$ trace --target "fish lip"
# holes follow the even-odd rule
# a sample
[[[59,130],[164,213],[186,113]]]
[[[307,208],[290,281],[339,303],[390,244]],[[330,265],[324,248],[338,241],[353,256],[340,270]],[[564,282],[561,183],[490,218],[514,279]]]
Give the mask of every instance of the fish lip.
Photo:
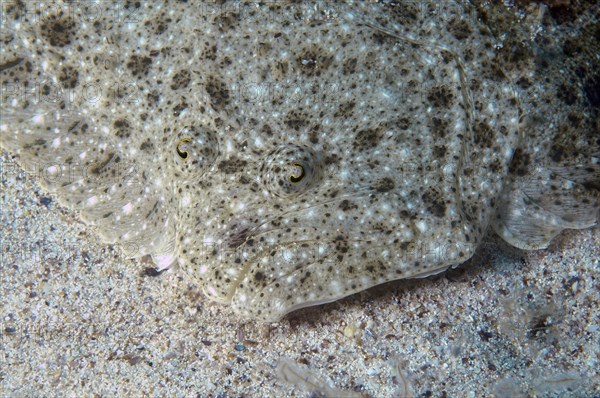
[[[308,240],[280,242],[267,246],[247,259],[246,268],[231,291],[229,298],[235,312],[247,319],[256,319],[266,322],[276,322],[289,313],[302,308],[329,303],[356,292],[351,292],[342,296],[333,296],[311,299],[304,299],[292,305],[285,305],[285,301],[281,300],[277,297],[267,299],[275,290],[291,279],[299,279],[297,273],[312,266],[322,265],[319,260],[325,258],[318,251],[327,244],[333,244],[339,240],[322,241]],[[269,266],[265,261],[277,261],[278,257],[281,270],[268,272],[262,271]],[[256,282],[257,274],[262,274],[261,279],[266,281],[255,287],[251,293],[247,288]],[[325,260],[333,268],[340,268],[336,258],[329,257]],[[258,314],[251,308],[260,306],[269,309],[268,315],[264,313]],[[291,246],[296,246],[297,251],[285,250]],[[373,285],[386,282],[382,281]],[[260,297],[264,292],[264,298]],[[372,242],[378,240],[374,238]]]
[[[264,293],[265,298],[269,296],[269,291],[274,291],[279,284],[293,273],[298,271],[315,263],[317,261],[300,261],[295,256],[286,258],[285,249],[291,245],[298,245],[301,241],[288,241],[268,245],[248,259],[243,273],[233,287],[229,296],[229,301],[236,313],[246,319],[257,319],[264,322],[277,322],[287,314],[298,309],[335,301],[339,298],[330,298],[313,302],[304,301],[292,306],[286,306],[275,297],[268,300],[261,300],[260,296]],[[274,257],[282,258],[284,264],[290,264],[286,267],[287,273],[283,269],[277,276],[271,272],[261,271],[267,266],[264,262],[274,261]],[[251,295],[246,288],[257,279],[258,274],[262,274],[261,278],[265,278],[266,282],[261,286],[256,288]],[[268,313],[257,311],[251,307],[264,306],[269,309]],[[265,302],[270,303],[265,306]]]
[[[431,246],[414,251],[404,249],[402,244],[391,245],[383,242],[380,236],[387,236],[382,232],[377,236],[371,235],[369,240],[345,239],[348,248],[343,259],[338,259],[339,249],[335,245],[341,240],[315,241],[302,240],[296,241],[278,242],[254,253],[247,259],[246,268],[239,277],[229,296],[232,307],[236,313],[244,318],[270,322],[276,322],[289,313],[302,308],[330,303],[359,292],[393,280],[425,277],[445,271],[449,267],[462,263],[471,257],[475,244],[464,244],[460,242],[436,246],[445,249],[440,253],[426,257],[422,256],[431,252]],[[415,259],[422,261],[422,268],[414,266]],[[417,238],[410,243],[418,245],[421,240]],[[369,270],[369,265],[375,265],[375,270]],[[349,266],[354,266],[354,272],[349,272]],[[286,248],[291,249],[286,257]],[[464,254],[458,251],[465,248]]]

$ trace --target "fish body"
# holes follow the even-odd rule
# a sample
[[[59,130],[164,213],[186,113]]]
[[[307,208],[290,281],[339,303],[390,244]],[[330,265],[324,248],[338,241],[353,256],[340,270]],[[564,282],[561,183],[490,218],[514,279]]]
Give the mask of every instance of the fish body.
[[[5,11],[1,68],[2,88],[1,146],[17,156],[24,167],[39,170],[40,183],[97,230],[104,241],[123,246],[132,258],[150,254],[159,268],[176,265],[213,300],[229,305],[241,316],[273,322],[294,309],[329,302],[391,280],[432,275],[470,259],[491,227],[511,244],[526,248],[543,247],[564,228],[590,228],[598,219],[598,165],[593,153],[563,151],[553,164],[538,162],[556,151],[556,132],[535,129],[533,91],[520,96],[517,80],[529,67],[498,65],[497,37],[480,19],[477,8],[468,2],[418,3],[317,2],[297,4],[292,2],[159,5],[150,2],[122,6],[99,2],[93,15],[88,8],[59,3],[33,14],[17,7]],[[575,131],[579,146],[595,138]]]

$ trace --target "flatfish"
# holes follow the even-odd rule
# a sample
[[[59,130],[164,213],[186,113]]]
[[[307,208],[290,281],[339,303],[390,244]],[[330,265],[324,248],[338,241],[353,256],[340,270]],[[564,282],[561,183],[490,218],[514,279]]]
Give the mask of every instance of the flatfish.
[[[519,96],[519,80],[531,66],[512,67],[499,61],[498,39],[471,3],[459,1],[429,2],[279,2],[159,3],[152,2],[35,4],[15,3],[3,10],[0,73],[2,81],[1,147],[16,156],[24,169],[37,171],[39,183],[96,230],[104,241],[126,248],[130,257],[151,255],[158,268],[175,267],[201,287],[208,298],[229,305],[241,316],[271,322],[298,308],[330,302],[387,281],[432,275],[469,260],[491,228],[515,247],[542,248],[564,228],[589,228],[598,220],[598,175],[597,140],[587,152],[557,149],[556,130],[535,129],[535,91]],[[577,134],[577,145],[584,146],[596,138]]]

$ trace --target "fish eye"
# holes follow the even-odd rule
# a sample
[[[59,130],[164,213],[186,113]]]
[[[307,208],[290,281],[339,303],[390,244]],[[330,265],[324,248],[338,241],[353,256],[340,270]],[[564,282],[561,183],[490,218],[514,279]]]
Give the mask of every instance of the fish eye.
[[[300,183],[305,176],[305,172],[304,168],[301,164],[295,163],[293,165],[296,169],[294,173],[293,174],[289,176],[289,181],[296,184],[296,183]]]
[[[323,164],[320,155],[309,147],[302,145],[288,144],[280,147],[269,154],[261,168],[261,180],[264,186],[272,195],[280,197],[287,197],[300,195],[314,187],[321,181],[323,172]]]
[[[172,157],[174,164],[175,170],[193,176],[201,176],[212,167],[218,157],[219,149],[217,134],[215,131],[198,126],[186,126],[179,131],[172,139],[172,143],[170,147],[173,152]]]
[[[185,144],[191,142],[191,139],[189,137],[183,138],[182,138],[176,148],[177,154],[178,154],[180,158],[185,160],[189,158],[188,157],[189,153],[185,150],[181,149],[185,147]]]

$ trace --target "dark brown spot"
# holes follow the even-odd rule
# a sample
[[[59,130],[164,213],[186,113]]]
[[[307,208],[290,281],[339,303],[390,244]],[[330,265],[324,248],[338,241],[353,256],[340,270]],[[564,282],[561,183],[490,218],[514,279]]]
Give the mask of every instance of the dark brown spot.
[[[176,90],[183,88],[185,88],[189,85],[191,78],[190,70],[184,69],[178,72],[173,76],[171,84],[171,89]]]
[[[337,112],[333,115],[336,117],[350,117],[352,114],[353,108],[354,110],[356,103],[352,100],[341,103],[340,105]]]
[[[567,105],[571,105],[575,104],[578,98],[578,94],[574,87],[570,85],[565,83],[561,83],[557,89],[557,95],[559,99]]]
[[[150,91],[146,96],[147,99],[149,104],[152,106],[157,105],[160,99],[160,95],[158,91],[156,90],[152,90],[154,91]]]
[[[453,95],[450,89],[444,85],[440,85],[435,87],[430,90],[427,99],[434,107],[439,108],[445,108],[449,107],[453,99]]]
[[[385,177],[381,179],[375,182],[375,183],[371,188],[377,191],[382,193],[390,191],[395,187],[394,181],[390,178],[389,177]]]
[[[148,74],[152,63],[152,59],[150,57],[137,55],[131,55],[126,65],[126,66],[131,72],[133,76],[137,76],[139,78]]]
[[[429,212],[435,216],[440,218],[445,216],[446,206],[444,201],[440,192],[433,188],[428,188],[422,195],[421,197]]]
[[[78,82],[79,72],[74,68],[70,66],[63,66],[60,71],[58,78],[61,83],[63,88],[70,89],[75,88]]]
[[[530,163],[530,155],[522,150],[521,148],[517,148],[514,153],[513,157],[509,166],[509,172],[519,176],[523,176],[527,174]]]
[[[210,97],[212,106],[215,110],[220,111],[230,103],[230,92],[229,90],[223,81],[215,77],[209,77],[206,86],[206,91]]]
[[[119,138],[128,138],[131,134],[131,126],[128,120],[126,119],[118,119],[114,121],[113,125],[114,131],[114,135]]]
[[[184,99],[183,101],[179,103],[173,107],[173,115],[176,117],[180,115],[184,110],[188,108],[188,104],[187,104]]]
[[[389,14],[392,19],[398,22],[403,25],[409,25],[414,23],[418,18],[420,13],[420,9],[421,5],[415,2],[392,1],[388,2],[383,2],[382,4],[384,7],[386,13]]]
[[[442,145],[440,146],[435,146],[433,149],[433,154],[435,158],[440,159],[445,157],[446,153],[446,146]]]
[[[103,161],[98,162],[94,163],[94,166],[90,168],[89,169],[90,174],[95,175],[97,175],[108,165],[115,155],[113,152],[108,152],[105,157]]]
[[[487,122],[481,121],[479,123],[475,123],[473,127],[474,136],[474,140],[477,145],[489,148],[492,147],[495,140],[495,131],[489,126]]]
[[[63,47],[70,44],[76,29],[75,21],[71,18],[57,15],[51,15],[42,22],[40,32],[41,36],[52,46],[59,47]]]
[[[431,131],[436,139],[441,139],[445,137],[449,131],[449,121],[435,117],[430,120],[429,126]]]
[[[285,124],[290,128],[297,131],[307,126],[308,124],[308,119],[307,115],[300,111],[296,110],[292,110],[286,115]]]
[[[498,53],[498,61],[504,68],[511,68],[517,65],[525,65],[531,58],[531,50],[529,45],[515,38],[508,38]],[[504,78],[504,73],[501,69],[499,64],[494,64],[492,68],[499,68],[495,72],[498,78]]]
[[[226,32],[230,30],[235,30],[235,26],[239,24],[240,14],[238,13],[234,13],[226,12],[228,13],[223,13],[217,16],[214,21],[220,32]]]
[[[378,129],[366,129],[358,132],[355,137],[353,144],[354,149],[361,151],[367,149],[373,148],[373,147],[377,146],[381,139],[381,134]]]
[[[219,170],[227,174],[232,174],[237,173],[243,171],[244,167],[247,165],[247,161],[241,159],[236,157],[233,157],[226,160],[221,161],[218,165]]]
[[[407,130],[410,128],[411,124],[411,122],[409,118],[402,118],[398,119],[396,124],[399,129],[402,130]]]
[[[352,202],[348,200],[344,200],[340,202],[339,208],[344,211],[353,210],[351,209],[356,209],[358,206]]]
[[[146,139],[140,146],[140,150],[147,151],[152,151],[152,150],[154,146],[150,140],[148,139]]]
[[[344,75],[349,75],[355,73],[357,65],[358,62],[356,58],[351,58],[343,62],[343,67],[342,71]]]
[[[453,35],[459,40],[467,39],[472,32],[471,28],[468,22],[463,19],[459,19],[458,17],[454,17],[448,24],[448,31]]]
[[[264,124],[262,127],[261,131],[269,137],[273,135],[273,133],[272,129],[268,124]]]
[[[304,73],[308,75],[320,75],[322,71],[327,69],[331,64],[333,57],[328,54],[325,50],[317,46],[313,46],[300,52],[297,56],[296,63],[299,69]]]

